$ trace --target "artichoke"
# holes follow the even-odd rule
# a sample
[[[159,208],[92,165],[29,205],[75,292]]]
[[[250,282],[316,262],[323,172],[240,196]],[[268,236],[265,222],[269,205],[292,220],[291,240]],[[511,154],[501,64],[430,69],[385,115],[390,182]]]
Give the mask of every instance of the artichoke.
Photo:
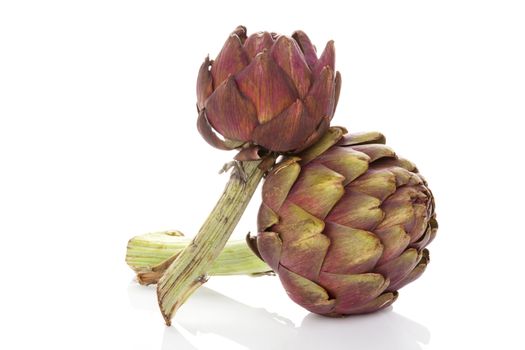
[[[333,41],[329,41],[320,57],[317,57],[316,50],[305,33],[298,30],[290,37],[267,32],[260,32],[247,36],[245,27],[239,26],[230,35],[216,59],[212,61],[206,58],[199,71],[197,82],[197,105],[199,116],[197,125],[200,133],[208,143],[220,149],[231,149],[243,146],[256,145],[273,152],[296,152],[304,149],[319,139],[328,129],[336,107],[341,85],[341,78],[339,72],[335,72],[335,54]],[[221,135],[225,139],[220,138],[215,131]]]
[[[332,127],[320,141],[297,157],[290,158],[275,167],[268,175],[262,189],[263,200],[258,215],[258,232],[255,250],[278,275],[291,299],[312,312],[328,316],[339,316],[371,312],[387,307],[395,301],[398,289],[418,278],[424,271],[429,261],[429,251],[424,249],[436,234],[437,226],[434,210],[434,200],[425,180],[411,162],[396,156],[393,150],[386,146],[384,136],[378,133],[349,134],[343,137],[344,129]]]

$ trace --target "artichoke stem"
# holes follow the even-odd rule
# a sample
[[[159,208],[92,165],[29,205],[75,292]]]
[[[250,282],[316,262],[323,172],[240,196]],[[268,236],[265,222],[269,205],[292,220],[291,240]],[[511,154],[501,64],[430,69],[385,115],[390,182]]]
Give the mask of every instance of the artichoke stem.
[[[157,283],[159,278],[174,260],[181,251],[191,242],[190,238],[184,237],[179,231],[165,231],[146,234],[134,237],[128,241],[126,256],[126,262],[137,274],[137,279],[139,283],[147,285]],[[271,268],[263,261],[254,254],[247,244],[245,240],[231,240],[226,243],[225,247],[220,253],[216,260],[212,264],[208,272],[209,275],[217,276],[236,275],[249,275],[256,276],[268,274],[272,274]]]
[[[241,177],[237,172],[232,172],[229,180],[223,193],[212,211],[191,243],[185,247],[171,263],[158,282],[157,287],[158,303],[167,326],[171,325],[171,319],[176,311],[199,286],[206,282],[211,266],[225,246],[263,176],[275,161],[275,156],[271,154],[261,160],[238,162],[244,171],[246,178]]]

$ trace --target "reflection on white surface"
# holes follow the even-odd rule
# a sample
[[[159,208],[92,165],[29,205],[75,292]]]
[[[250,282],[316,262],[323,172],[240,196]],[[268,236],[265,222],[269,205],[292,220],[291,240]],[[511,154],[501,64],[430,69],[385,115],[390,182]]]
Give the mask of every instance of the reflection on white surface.
[[[430,332],[426,327],[396,313],[390,308],[375,314],[349,317],[344,319],[329,319],[313,314],[307,315],[303,320],[302,324],[298,327],[299,331],[298,341],[304,343],[306,349],[320,349],[327,338],[330,345],[334,345],[338,348],[369,349],[399,349],[405,350],[422,349],[421,344],[428,344],[430,337]]]
[[[395,312],[391,308],[374,314],[357,316],[340,319],[334,319],[308,314],[296,324],[289,319],[261,308],[254,307],[244,304],[203,286],[180,311],[172,327],[165,328],[161,350],[182,349],[195,349],[208,348],[209,344],[223,345],[215,348],[244,349],[319,349],[327,347],[355,349],[392,349],[413,350],[422,349],[422,344],[428,344],[430,340],[430,332],[426,327]],[[146,288],[136,285],[128,289],[131,303],[134,307],[152,309],[156,310],[153,288]]]

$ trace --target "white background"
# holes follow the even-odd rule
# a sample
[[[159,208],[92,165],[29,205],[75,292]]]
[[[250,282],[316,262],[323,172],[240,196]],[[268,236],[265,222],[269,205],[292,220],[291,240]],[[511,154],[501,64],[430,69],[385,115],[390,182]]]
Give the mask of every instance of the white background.
[[[374,349],[523,349],[523,275],[524,257],[523,122],[525,115],[525,10],[521,1],[370,1],[366,2],[320,1],[213,1],[209,2],[93,1],[4,1],[0,2],[0,301],[0,349],[52,348],[57,349]],[[154,289],[137,286],[123,259],[129,236],[157,230],[179,229],[190,235],[196,232],[221,192],[227,177],[216,172],[234,154],[210,148],[196,132],[195,83],[197,70],[206,54],[215,57],[231,29],[244,23],[250,31],[269,30],[290,34],[296,29],[304,29],[319,48],[334,38],[337,50],[337,67],[343,75],[342,94],[334,123],[355,131],[380,130],[387,136],[388,144],[418,165],[436,195],[440,228],[437,239],[430,246],[432,261],[423,278],[402,290],[394,307],[378,314],[329,320],[308,313],[288,299],[276,278],[212,278],[178,313],[171,328],[165,327],[156,305]],[[252,204],[234,235],[239,238],[255,228],[256,203]]]

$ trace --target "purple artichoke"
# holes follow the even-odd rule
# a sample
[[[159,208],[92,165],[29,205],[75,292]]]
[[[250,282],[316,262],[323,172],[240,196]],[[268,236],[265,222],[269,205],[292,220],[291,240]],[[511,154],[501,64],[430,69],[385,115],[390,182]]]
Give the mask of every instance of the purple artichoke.
[[[335,71],[335,54],[333,41],[329,41],[320,57],[317,57],[316,50],[305,33],[301,31],[296,32],[290,37],[267,32],[260,32],[247,36],[245,27],[238,26],[228,38],[217,58],[213,61],[206,58],[199,71],[197,83],[198,130],[207,142],[220,149],[231,149],[249,145],[258,145],[269,151],[282,152],[296,152],[304,149],[320,138],[328,128],[336,107],[341,84],[340,73]],[[220,138],[214,131],[222,135],[224,139]]]
[[[393,150],[384,145],[385,139],[380,133],[349,134],[342,138],[343,129],[331,128],[319,142],[297,157],[289,158],[273,169],[263,185],[263,198],[258,217],[257,249],[259,254],[279,276],[290,298],[312,312],[329,316],[338,316],[372,312],[389,306],[397,297],[397,290],[421,276],[429,261],[428,250],[424,249],[435,236],[437,229],[433,197],[424,179],[412,163],[396,156]]]

